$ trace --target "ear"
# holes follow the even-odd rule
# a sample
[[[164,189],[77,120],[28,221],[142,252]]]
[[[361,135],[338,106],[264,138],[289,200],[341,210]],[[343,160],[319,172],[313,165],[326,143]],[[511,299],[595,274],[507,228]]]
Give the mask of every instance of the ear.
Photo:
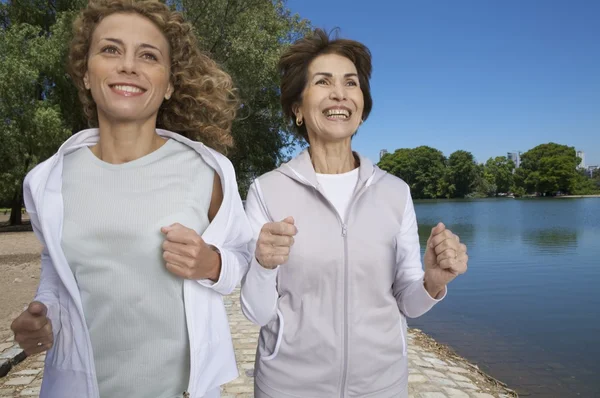
[[[169,82],[166,93],[165,94],[165,100],[169,100],[171,97],[174,91],[173,83]]]
[[[88,71],[86,71],[83,78],[84,86],[88,91],[90,88],[89,80],[89,76]]]
[[[292,111],[297,119],[303,119],[301,107],[299,103],[294,103],[292,106]]]

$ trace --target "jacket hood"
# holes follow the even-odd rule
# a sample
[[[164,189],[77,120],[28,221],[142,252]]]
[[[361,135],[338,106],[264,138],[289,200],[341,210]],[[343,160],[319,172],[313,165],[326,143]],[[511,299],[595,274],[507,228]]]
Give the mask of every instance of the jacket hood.
[[[316,173],[313,166],[308,149],[305,149],[297,156],[275,170],[298,182],[316,188],[318,184]],[[367,158],[355,152],[352,153],[360,160],[359,171],[359,178],[357,186],[363,186],[364,184],[371,185],[377,182],[387,173],[375,165]]]

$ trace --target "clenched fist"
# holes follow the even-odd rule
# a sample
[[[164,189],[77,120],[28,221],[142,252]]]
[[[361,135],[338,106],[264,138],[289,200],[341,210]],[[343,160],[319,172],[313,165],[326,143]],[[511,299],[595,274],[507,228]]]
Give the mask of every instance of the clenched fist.
[[[279,222],[266,223],[262,228],[257,242],[255,255],[258,262],[262,267],[269,269],[273,269],[282,264],[286,263],[289,257],[290,249],[294,242],[294,237],[298,231],[294,224],[294,219],[290,216]]]
[[[184,226],[178,223],[165,227],[161,228],[161,232],[166,236],[162,246],[163,252],[163,258],[166,264],[166,268],[172,273],[182,278],[195,280],[206,279],[210,279],[215,282],[219,279],[221,267],[221,258],[217,251],[206,243],[195,231]]]
[[[424,282],[426,288],[432,297],[439,296],[443,291],[446,285],[457,276],[466,272],[468,260],[467,249],[466,245],[462,244],[458,236],[454,234],[442,223],[438,223],[432,230],[428,240],[424,258],[425,270]]]
[[[11,329],[15,336],[14,338],[27,355],[34,355],[49,350],[53,345],[53,334],[51,321],[47,316],[47,307],[41,302],[34,301],[30,303],[27,309],[12,322]]]

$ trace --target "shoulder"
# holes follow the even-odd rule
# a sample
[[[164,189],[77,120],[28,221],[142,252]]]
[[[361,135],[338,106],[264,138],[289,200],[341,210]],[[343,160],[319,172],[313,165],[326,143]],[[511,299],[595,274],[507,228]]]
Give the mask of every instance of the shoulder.
[[[406,195],[410,195],[410,188],[408,184],[404,180],[389,173],[382,171],[378,170],[378,172],[385,173],[380,179],[379,183],[383,188],[396,194]]]

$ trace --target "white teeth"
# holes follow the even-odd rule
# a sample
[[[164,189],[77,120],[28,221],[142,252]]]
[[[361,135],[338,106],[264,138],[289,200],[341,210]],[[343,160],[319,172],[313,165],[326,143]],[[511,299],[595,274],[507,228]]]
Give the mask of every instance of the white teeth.
[[[333,117],[341,119],[344,119],[350,117],[350,113],[348,110],[342,109],[331,109],[324,112],[327,117]]]
[[[120,91],[123,91],[133,93],[139,93],[143,92],[143,90],[139,88],[134,86],[122,85],[115,85],[114,88]]]

